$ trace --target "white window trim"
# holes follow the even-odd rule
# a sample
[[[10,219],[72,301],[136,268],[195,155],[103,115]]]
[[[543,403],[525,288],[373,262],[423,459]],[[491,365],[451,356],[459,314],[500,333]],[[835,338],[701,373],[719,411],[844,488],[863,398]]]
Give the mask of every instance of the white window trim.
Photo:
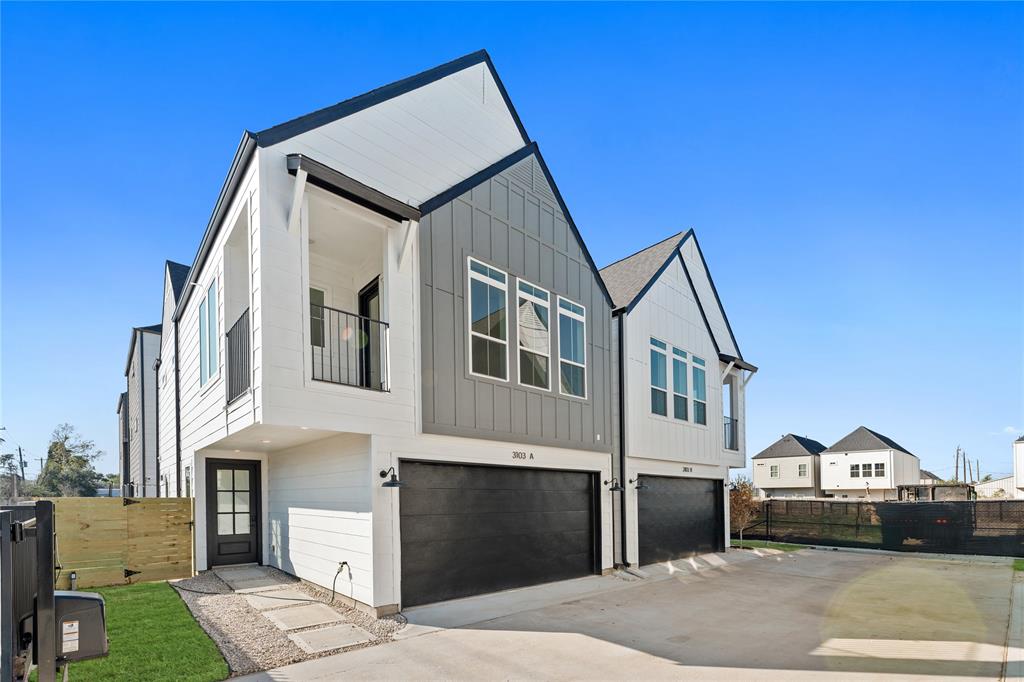
[[[671,386],[670,393],[673,398],[672,411],[672,419],[677,422],[690,423],[694,423],[691,417],[692,415],[689,393],[676,393],[675,388],[674,362],[682,362],[683,367],[684,379],[688,391],[692,381],[690,375],[690,354],[682,349],[675,346],[669,345],[673,352],[669,353],[669,363],[667,369],[671,377]],[[674,399],[678,396],[683,398],[686,405],[686,418],[680,418],[675,415],[675,403]],[[682,356],[675,353],[677,350],[686,355]],[[698,426],[707,426],[705,425],[695,424]]]
[[[850,464],[849,478],[861,478],[861,468],[859,463],[854,464]],[[853,475],[854,467],[856,467],[857,475]]]
[[[197,311],[197,318],[204,304],[208,304],[210,288],[215,288],[217,309],[213,312],[218,323],[218,333],[213,335],[211,333],[208,316],[207,323],[207,341],[213,341],[217,344],[215,357],[216,357],[215,367],[211,367],[205,382],[202,381],[201,358],[200,359],[200,374],[202,394],[204,394],[217,384],[220,377],[221,344],[220,340],[222,336],[220,328],[219,315],[221,302],[217,276],[208,285],[202,288],[203,298]],[[200,339],[199,350],[202,354],[202,343]],[[199,325],[197,320],[197,331],[200,331]],[[209,310],[207,305],[207,313],[209,317]]]
[[[691,417],[687,422],[697,427],[708,428],[710,419],[709,420],[707,393],[708,395],[708,368],[705,359],[692,353],[689,353],[687,360],[689,367],[690,375],[689,379],[691,396],[690,397]],[[698,368],[704,372],[704,389],[705,397],[702,401],[696,397],[696,389],[697,383],[693,375],[694,370]],[[700,403],[704,405],[705,423],[697,423],[695,419],[696,411],[696,403]],[[695,358],[700,360],[705,364],[699,364],[693,361]]]
[[[653,404],[649,408],[649,416],[662,419],[671,419],[670,410],[675,408],[670,408],[668,399],[673,393],[669,388],[669,379],[671,375],[671,368],[670,353],[667,349],[672,347],[670,344],[654,336],[649,336],[649,351],[648,358],[650,358],[650,353],[657,353],[661,355],[665,358],[665,375],[663,378],[665,382],[665,387],[661,387],[655,386],[649,376],[649,382],[651,391],[657,390],[665,394],[666,415],[662,415],[653,411]],[[667,347],[662,349],[654,343],[656,341],[663,344]]]
[[[573,398],[581,400],[587,400],[589,395],[589,381],[587,377],[587,336],[586,308],[583,304],[562,296],[557,296],[556,309],[556,313],[559,321],[559,335],[560,333],[560,317],[564,315],[573,319],[579,320],[583,325],[583,361],[582,365],[574,361],[561,358],[561,339],[559,338],[558,366],[559,378],[558,384],[559,388],[559,394],[569,398]],[[584,394],[580,396],[573,394],[564,392],[561,388],[560,373],[560,366],[563,361],[575,366],[582,367],[584,380]],[[584,312],[582,316],[572,311],[566,310],[558,304],[563,300],[581,308]]]
[[[803,463],[798,464],[798,470],[797,474],[799,478],[804,478],[808,477],[808,472],[809,468],[807,464]]]
[[[780,469],[779,465],[770,465],[769,474],[770,478],[776,478],[774,479],[780,478]]]
[[[509,315],[508,296],[508,273],[481,260],[470,256],[467,260],[467,283],[465,295],[468,342],[466,348],[466,359],[468,372],[471,376],[487,380],[505,383],[511,383],[509,349],[509,340],[512,322]],[[502,290],[505,295],[506,336],[503,340],[473,331],[472,326],[472,300],[471,283],[474,278],[488,285]],[[502,343],[505,349],[505,359],[506,377],[502,378],[480,373],[473,371],[472,354],[472,339],[474,335],[492,341]],[[491,278],[475,272],[471,266],[472,262],[497,271],[505,275],[505,284]]]
[[[517,382],[519,386],[530,389],[542,390],[548,392],[552,391],[552,383],[554,371],[551,349],[552,334],[551,329],[551,302],[552,296],[551,292],[525,279],[516,278],[515,299],[517,342],[516,356],[517,360]],[[519,345],[521,329],[518,318],[519,310],[518,299],[521,295],[529,301],[542,305],[548,311],[547,354],[524,348]],[[547,387],[541,387],[523,383],[519,355],[521,351],[546,357],[548,361]],[[521,282],[537,290],[545,292],[548,297],[547,301],[529,293],[521,291],[518,286]]]

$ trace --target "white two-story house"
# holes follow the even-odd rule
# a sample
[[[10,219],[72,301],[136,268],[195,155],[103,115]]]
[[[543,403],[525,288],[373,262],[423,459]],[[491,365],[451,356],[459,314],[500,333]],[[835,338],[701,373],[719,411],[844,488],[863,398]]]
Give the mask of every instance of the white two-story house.
[[[641,566],[723,549],[728,545],[728,471],[745,465],[745,387],[757,368],[743,359],[693,230],[673,236],[600,270],[614,301],[613,340],[615,344],[617,451],[615,473],[622,501],[617,521],[617,555],[622,563]]]
[[[607,571],[613,567],[612,301],[535,142],[529,138],[486,52],[479,52],[260,132],[244,134],[179,295],[168,272],[161,364],[161,470],[171,494],[196,496],[196,568],[251,562],[266,563],[323,586],[333,585],[358,607],[380,614],[423,603]],[[709,469],[721,489],[724,467],[743,458],[720,443],[719,376],[729,364],[704,345],[692,348],[706,363],[706,410]]]
[[[1024,434],[1015,440],[1012,447],[1014,479],[1013,484],[1015,489],[1014,494],[1014,498],[1019,499],[1024,499]]]
[[[823,494],[828,497],[876,500],[898,500],[898,485],[917,485],[920,480],[920,463],[919,458],[886,436],[861,426],[821,453],[821,483]]]
[[[826,449],[825,445],[813,439],[792,434],[787,434],[751,458],[753,481],[754,485],[770,498],[816,498],[822,496],[820,469],[820,453]]]

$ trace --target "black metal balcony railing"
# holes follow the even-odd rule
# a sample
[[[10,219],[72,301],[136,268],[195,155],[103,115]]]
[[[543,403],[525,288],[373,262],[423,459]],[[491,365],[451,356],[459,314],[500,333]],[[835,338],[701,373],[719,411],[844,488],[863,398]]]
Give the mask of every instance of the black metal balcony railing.
[[[388,323],[368,317],[311,303],[310,312],[311,320],[312,377],[316,380],[383,391],[389,391],[388,374],[388,359],[389,328]]]
[[[724,445],[725,449],[739,451],[738,426],[738,420],[730,417],[724,417]]]
[[[250,367],[250,337],[249,310],[246,309],[226,334],[227,401],[230,402],[239,397],[249,389],[251,372]]]

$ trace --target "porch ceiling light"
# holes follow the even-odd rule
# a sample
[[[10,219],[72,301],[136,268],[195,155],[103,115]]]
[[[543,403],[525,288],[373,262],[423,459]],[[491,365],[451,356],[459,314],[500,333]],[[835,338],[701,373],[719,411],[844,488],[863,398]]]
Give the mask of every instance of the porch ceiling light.
[[[387,488],[398,488],[406,485],[399,480],[395,472],[394,465],[387,470],[381,470],[379,474],[381,478],[388,478],[390,472],[390,478],[382,483],[380,487]]]
[[[619,492],[624,491],[624,487],[618,482],[617,478],[613,478],[609,481],[604,481],[604,485],[608,485],[611,484],[609,488],[609,492]]]
[[[635,490],[644,490],[649,488],[649,486],[641,480],[640,481],[639,476],[635,479],[629,479],[629,484],[635,484]]]

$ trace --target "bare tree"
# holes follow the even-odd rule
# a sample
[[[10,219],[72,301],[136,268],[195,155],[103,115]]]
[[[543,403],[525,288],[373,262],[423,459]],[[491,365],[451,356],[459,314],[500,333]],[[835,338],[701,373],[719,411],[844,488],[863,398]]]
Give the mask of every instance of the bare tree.
[[[730,519],[738,526],[741,546],[743,541],[743,531],[757,515],[761,509],[762,503],[757,497],[755,488],[751,480],[743,476],[738,476],[730,488]]]

